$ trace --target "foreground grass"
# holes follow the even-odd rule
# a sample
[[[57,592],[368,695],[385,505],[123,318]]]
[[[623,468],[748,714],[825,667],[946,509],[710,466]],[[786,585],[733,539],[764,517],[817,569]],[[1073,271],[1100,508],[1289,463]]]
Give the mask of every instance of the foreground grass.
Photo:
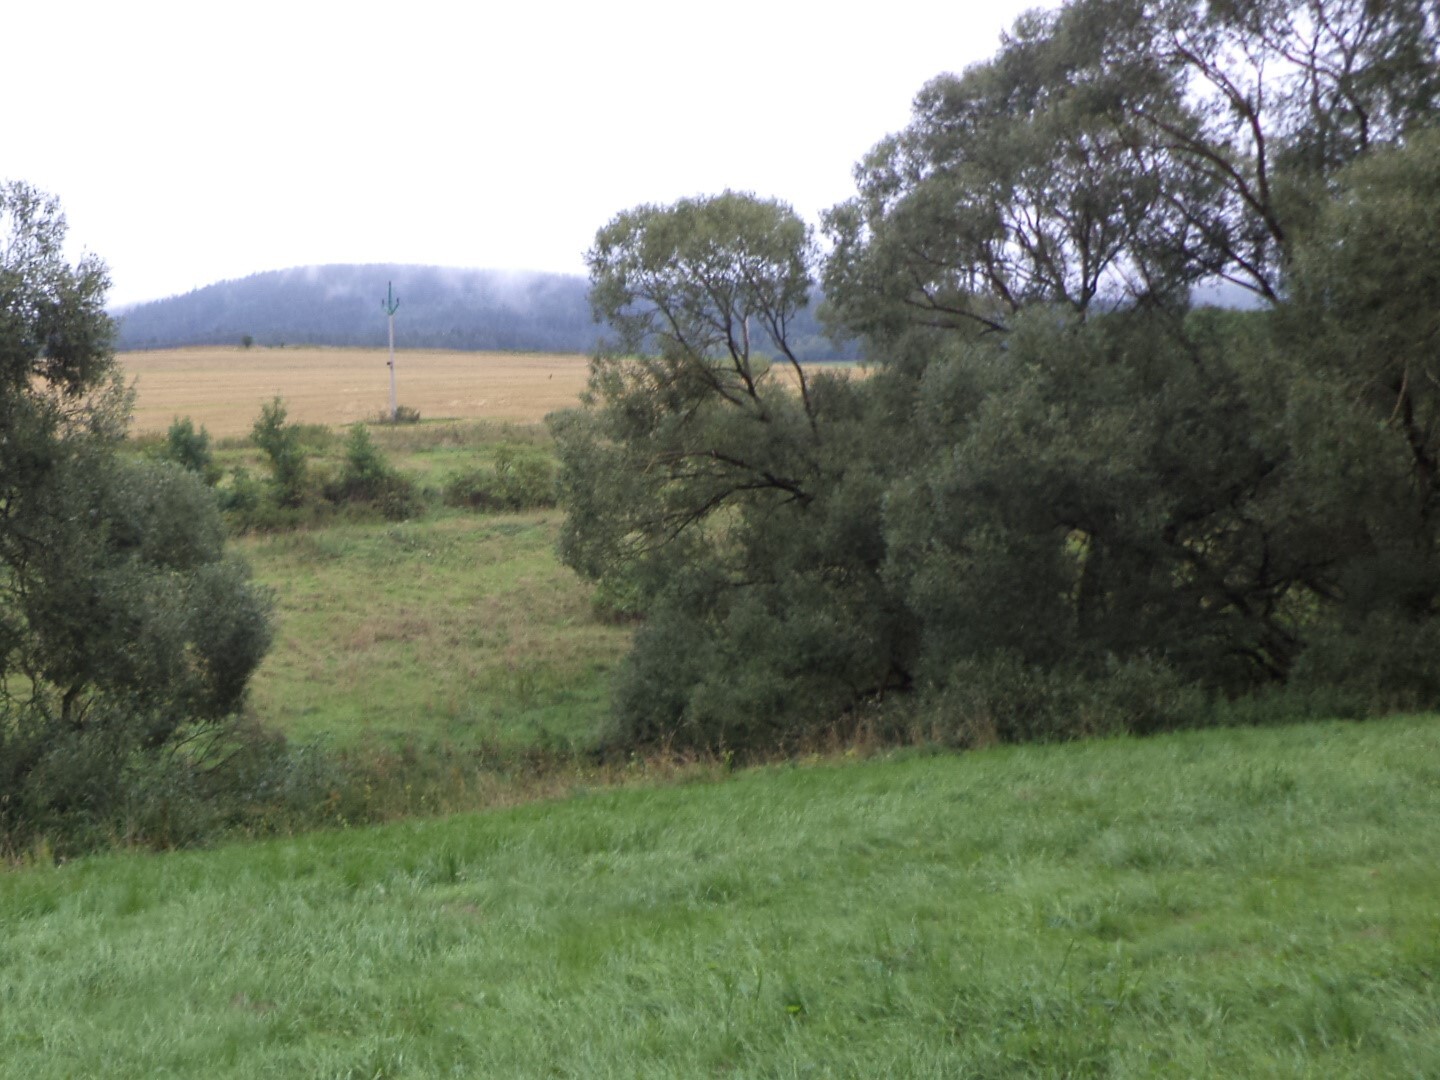
[[[0,1071],[5,1076],[1093,1076],[1440,1076],[1440,828],[1440,722],[1414,719],[1211,732],[1158,739],[757,770],[720,783],[609,792],[495,813],[168,856],[114,856],[0,874]]]

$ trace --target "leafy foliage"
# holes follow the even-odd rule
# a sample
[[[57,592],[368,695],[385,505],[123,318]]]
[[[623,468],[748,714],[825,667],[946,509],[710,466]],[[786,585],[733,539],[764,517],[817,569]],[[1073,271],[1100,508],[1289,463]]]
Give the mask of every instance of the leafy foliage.
[[[287,411],[282,399],[278,395],[270,402],[265,404],[252,429],[252,439],[268,458],[277,500],[281,506],[297,507],[306,501],[307,493],[307,461],[298,426],[287,423]]]
[[[197,431],[192,420],[188,417],[175,419],[168,431],[165,444],[161,451],[162,457],[200,476],[212,488],[220,479],[221,470],[214,460],[209,433],[203,426]]]
[[[1272,302],[1279,299],[1294,242],[1325,197],[1329,178],[1360,155],[1399,142],[1432,119],[1440,100],[1440,16],[1427,0],[1282,0],[1252,4],[1209,3],[1204,0],[1074,0],[1055,11],[1024,15],[994,58],[957,76],[940,76],[920,92],[911,126],[881,142],[859,166],[859,194],[826,216],[836,252],[825,268],[826,292],[845,325],[872,335],[912,324],[1003,328],[1017,311],[1035,302],[1060,303],[1083,314],[1099,302],[1176,302],[1202,279],[1226,279]]]
[[[753,751],[789,746],[830,725],[856,723],[886,698],[911,697],[911,721],[959,743],[1157,730],[1234,712],[1225,702],[1284,692],[1352,712],[1440,703],[1440,663],[1429,643],[1440,596],[1435,331],[1440,144],[1425,130],[1440,91],[1434,6],[1315,0],[1237,6],[1172,0],[1076,0],[1054,13],[1025,15],[992,61],[927,85],[908,129],[883,141],[858,168],[859,195],[826,217],[834,248],[822,267],[833,319],[866,339],[877,370],[861,381],[810,376],[788,346],[789,319],[810,289],[811,238],[782,204],[733,193],[626,212],[599,231],[590,261],[595,312],[620,332],[620,352],[595,359],[586,410],[552,420],[561,456],[565,561],[646,618],[616,685],[617,741]],[[1244,285],[1271,303],[1252,313],[1189,310],[1193,287],[1216,279]],[[777,364],[751,347],[755,324]]]
[[[445,483],[443,497],[446,505],[484,511],[509,511],[553,507],[556,503],[556,483],[555,468],[547,456],[517,453],[511,446],[502,445],[496,452],[493,466],[452,475]]]
[[[389,466],[362,422],[351,426],[346,442],[343,466],[339,476],[325,485],[324,496],[333,503],[362,503],[377,507],[388,520],[402,520],[414,516],[419,511],[420,501],[413,482]]]
[[[198,747],[224,739],[243,704],[246,685],[270,641],[268,598],[249,583],[246,568],[226,556],[216,500],[201,477],[174,463],[133,460],[119,453],[130,405],[110,354],[111,325],[103,309],[105,268],[88,257],[72,268],[63,260],[64,220],[55,202],[20,183],[0,185],[0,217],[8,229],[0,253],[0,668],[0,847],[14,846],[33,830],[60,821],[95,821],[114,811],[131,772],[166,755],[198,769],[204,764]]]

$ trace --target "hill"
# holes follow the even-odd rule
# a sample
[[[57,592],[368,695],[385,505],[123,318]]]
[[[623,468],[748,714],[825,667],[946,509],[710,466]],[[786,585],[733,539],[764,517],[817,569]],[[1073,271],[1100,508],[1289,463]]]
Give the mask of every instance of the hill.
[[[581,352],[592,350],[598,336],[586,297],[586,281],[578,276],[381,264],[312,266],[259,273],[240,279],[220,282],[178,296],[139,305],[120,313],[119,349],[130,350],[213,344],[237,344],[248,335],[259,345],[384,346],[387,338],[386,316],[381,303],[391,282],[402,302],[396,317],[397,344],[404,347]]]
[[[391,282],[402,303],[396,315],[396,345],[403,348],[582,353],[593,353],[603,333],[590,314],[587,280],[576,275],[382,264],[364,265],[343,264],[270,271],[209,285],[182,295],[141,304],[120,312],[119,350],[130,351],[202,345],[234,345],[249,337],[258,345],[316,345],[377,347],[387,345],[386,317],[381,303]],[[838,349],[826,339],[811,310],[798,328],[802,360],[855,359],[855,349]]]

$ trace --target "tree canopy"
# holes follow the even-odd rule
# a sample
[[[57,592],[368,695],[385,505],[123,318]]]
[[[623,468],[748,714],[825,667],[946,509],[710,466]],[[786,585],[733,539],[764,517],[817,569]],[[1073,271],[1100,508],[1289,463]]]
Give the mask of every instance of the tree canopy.
[[[108,280],[103,264],[88,255],[72,266],[64,258],[65,221],[55,200],[20,182],[0,183],[0,848],[54,818],[102,814],[123,799],[124,779],[139,761],[233,720],[242,704],[247,681],[270,643],[268,598],[249,582],[247,570],[223,552],[224,533],[213,494],[201,478],[174,464],[144,462],[122,451],[130,399],[110,352],[114,326],[102,308]]]
[[[1231,281],[1272,302],[1280,299],[1293,241],[1327,195],[1330,178],[1350,161],[1431,122],[1440,100],[1440,12],[1427,0],[1275,0],[1240,4],[1195,0],[1074,0],[1056,11],[1024,15],[992,60],[932,81],[918,94],[912,125],[881,142],[857,168],[859,192],[826,217],[836,251],[825,270],[825,287],[850,327],[874,332],[896,320],[1002,328],[1013,313],[1033,303],[1061,303],[1083,314],[1096,304],[1185,299],[1197,281]]]
[[[598,233],[590,264],[595,312],[619,331],[618,349],[596,359],[585,410],[555,418],[568,510],[561,554],[599,585],[599,598],[643,619],[617,687],[617,740],[765,751],[858,723],[970,742],[1164,727],[1232,713],[1254,699],[1347,713],[1440,702],[1440,551],[1434,526],[1440,422],[1433,399],[1440,192],[1433,121],[1440,92],[1440,12],[1424,0],[1378,5],[1359,0],[1075,0],[1055,12],[1024,15],[991,60],[925,86],[908,127],[884,140],[857,166],[857,194],[825,217],[832,250],[820,261],[802,224],[780,203],[736,193],[625,212]],[[865,377],[811,376],[785,346],[786,317],[819,276],[836,326],[867,340]],[[1238,283],[1266,301],[1250,312],[1191,308],[1197,284]],[[759,326],[769,361],[759,363],[749,333]]]

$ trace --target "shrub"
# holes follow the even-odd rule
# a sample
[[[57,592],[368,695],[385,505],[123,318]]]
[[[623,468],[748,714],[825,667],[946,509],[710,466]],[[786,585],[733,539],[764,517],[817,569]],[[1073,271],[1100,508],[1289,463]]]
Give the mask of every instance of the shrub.
[[[374,506],[389,520],[403,520],[413,516],[420,510],[420,501],[413,482],[390,467],[362,423],[352,424],[346,443],[344,462],[340,475],[325,485],[324,496],[332,503],[360,503]]]
[[[219,480],[221,473],[213,458],[209,433],[203,426],[198,431],[189,417],[175,419],[167,432],[166,440],[158,455],[163,459],[170,461],[200,476],[207,485],[214,486]]]
[[[76,848],[92,846],[122,828],[134,775],[189,768],[199,744],[224,736],[243,704],[246,684],[270,644],[270,602],[267,592],[251,584],[246,568],[227,554],[214,492],[194,475],[173,464],[107,454],[93,461],[78,453],[50,472],[44,496],[16,508],[33,541],[24,561],[4,568],[12,602],[0,607],[0,648],[12,677],[0,680],[0,849],[24,850],[36,836],[53,836]]]
[[[286,423],[287,411],[282,399],[278,395],[264,406],[252,429],[253,442],[268,456],[278,503],[284,506],[297,507],[306,500],[307,460],[298,426]]]
[[[965,747],[1022,742],[1050,742],[1117,734],[1146,734],[1193,726],[1203,721],[1208,713],[1203,691],[1182,681],[1175,671],[1161,662],[1143,659],[1112,661],[1103,675],[1093,676],[1077,670],[1029,665],[1011,653],[1002,653],[955,662],[943,687],[933,689],[927,701],[916,712],[917,735],[923,740]]]
[[[393,418],[388,410],[382,410],[375,416],[375,422],[382,424],[418,424],[421,420],[421,414],[417,409],[403,405],[397,405]]]
[[[502,446],[496,453],[493,468],[478,469],[452,476],[445,485],[443,494],[445,505],[477,510],[506,511],[553,507],[556,503],[556,479],[554,465],[547,458],[531,455],[518,455],[510,446]]]
[[[1326,703],[1325,712],[1331,715],[1379,715],[1387,712],[1429,710],[1440,704],[1440,626],[1434,618],[1411,618],[1388,612],[1373,612],[1349,625],[1325,627],[1314,635],[1296,665],[1290,680],[1294,688]]]
[[[604,622],[615,624],[640,621],[644,617],[645,609],[643,590],[634,578],[615,575],[600,580],[596,585],[591,602],[592,611],[596,618]]]
[[[226,513],[244,516],[256,510],[264,499],[265,493],[263,484],[252,475],[244,466],[233,469],[229,485],[220,488],[218,492],[220,508]]]

